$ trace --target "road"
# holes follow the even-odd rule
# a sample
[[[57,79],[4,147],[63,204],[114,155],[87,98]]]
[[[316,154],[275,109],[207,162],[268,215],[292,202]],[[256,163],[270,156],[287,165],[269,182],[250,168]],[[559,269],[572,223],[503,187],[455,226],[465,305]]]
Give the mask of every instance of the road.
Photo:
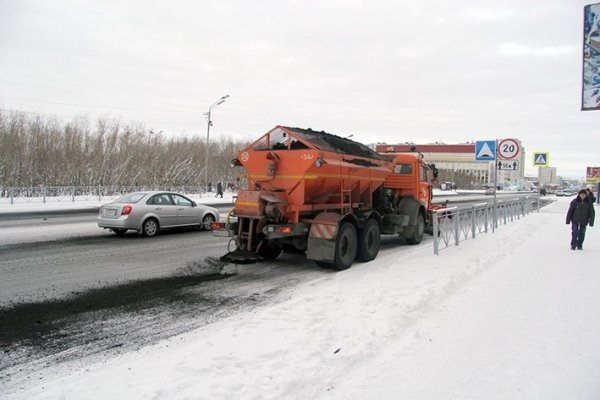
[[[97,211],[78,210],[72,213],[63,211],[12,215],[7,213],[0,216],[0,307],[25,302],[55,300],[74,293],[140,279],[153,279],[187,272],[191,268],[212,271],[216,267],[205,260],[215,260],[226,252],[228,239],[216,237],[210,233],[191,229],[181,229],[162,232],[158,237],[144,238],[131,231],[123,237],[118,237],[110,232],[97,227],[95,220]],[[492,201],[492,197],[479,195],[449,196],[450,205],[464,206],[477,202]],[[499,199],[528,195],[528,193],[498,195]],[[228,211],[228,207],[221,205],[219,210],[225,215]]]
[[[47,364],[65,361],[84,364],[89,357],[108,356],[137,349],[165,338],[210,325],[213,321],[289,298],[298,284],[332,278],[334,271],[321,269],[300,255],[284,254],[272,262],[239,266],[223,265],[217,258],[226,252],[227,238],[214,237],[212,233],[193,229],[181,229],[162,232],[155,237],[146,238],[130,232],[121,238],[96,226],[95,216],[88,214],[60,215],[56,214],[16,220],[0,219],[0,326],[0,380],[19,385],[19,380],[33,380]],[[412,249],[396,237],[388,237],[383,241],[381,253]]]
[[[333,278],[334,271],[321,269],[300,255],[284,254],[272,262],[239,266],[223,265],[217,258],[227,251],[227,240],[196,229],[181,229],[162,232],[155,237],[145,238],[132,232],[120,237],[97,227],[94,213],[56,214],[45,213],[22,216],[18,219],[0,218],[0,326],[0,379],[9,381],[34,379],[46,364],[68,360],[83,363],[89,357],[108,356],[137,349],[165,338],[191,330],[209,326],[213,321],[287,299],[298,284]],[[383,237],[381,255],[393,253],[399,257],[413,248],[394,236]],[[431,237],[427,236],[421,246],[431,246]],[[357,263],[356,268],[368,268],[368,264]]]

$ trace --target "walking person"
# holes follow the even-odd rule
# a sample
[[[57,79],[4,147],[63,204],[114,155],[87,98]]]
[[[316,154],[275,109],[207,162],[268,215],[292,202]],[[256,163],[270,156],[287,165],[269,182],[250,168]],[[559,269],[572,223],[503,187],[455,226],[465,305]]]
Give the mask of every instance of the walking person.
[[[572,250],[578,249],[581,250],[585,237],[586,228],[588,224],[591,228],[594,223],[595,212],[593,204],[587,200],[587,191],[583,189],[579,191],[579,192],[577,197],[571,201],[566,219],[567,224],[571,223],[572,232],[571,245]]]
[[[223,198],[223,185],[221,181],[218,181],[216,189],[217,189],[217,193],[215,197],[219,197]]]

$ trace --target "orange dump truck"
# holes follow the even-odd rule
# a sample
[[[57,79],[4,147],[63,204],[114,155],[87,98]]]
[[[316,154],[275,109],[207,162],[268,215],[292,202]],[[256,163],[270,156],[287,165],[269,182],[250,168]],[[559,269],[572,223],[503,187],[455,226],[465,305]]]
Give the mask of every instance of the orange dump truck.
[[[366,262],[374,259],[378,254],[381,234],[398,235],[410,244],[420,243],[431,220],[431,181],[434,170],[424,162],[419,153],[379,154],[364,145],[336,135],[305,129],[277,126],[238,153],[233,165],[244,166],[248,175],[248,189],[239,191],[232,215],[237,216],[237,221],[226,226],[236,248],[224,256],[221,260],[240,263],[275,259],[282,251],[303,253],[320,266],[342,270],[350,267],[355,260]]]

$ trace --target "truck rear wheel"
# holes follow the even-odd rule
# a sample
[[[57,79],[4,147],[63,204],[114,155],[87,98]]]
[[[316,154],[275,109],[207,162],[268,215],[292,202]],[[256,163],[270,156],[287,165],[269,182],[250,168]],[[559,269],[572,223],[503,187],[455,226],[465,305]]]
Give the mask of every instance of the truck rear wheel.
[[[280,254],[282,250],[279,246],[273,244],[268,241],[265,241],[259,248],[257,253],[265,260],[267,260],[267,261],[276,259]]]
[[[413,245],[421,243],[422,240],[424,235],[425,228],[425,224],[423,215],[420,213],[418,213],[416,221],[415,231],[414,232],[411,236],[406,238],[406,239],[408,243]]]
[[[350,222],[345,222],[340,227],[336,238],[335,249],[335,253],[333,267],[338,270],[345,270],[351,267],[356,257],[357,249],[357,234],[356,229]]]
[[[374,219],[369,219],[362,230],[359,232],[358,239],[357,259],[364,262],[370,261],[376,258],[380,247],[380,237],[381,231],[378,222]]]

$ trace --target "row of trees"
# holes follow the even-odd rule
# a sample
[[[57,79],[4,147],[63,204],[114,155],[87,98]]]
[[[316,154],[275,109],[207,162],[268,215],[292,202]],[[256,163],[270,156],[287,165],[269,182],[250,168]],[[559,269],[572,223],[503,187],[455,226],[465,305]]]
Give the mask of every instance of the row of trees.
[[[205,165],[206,143],[199,137],[168,137],[161,133],[154,133],[139,125],[124,125],[116,120],[100,120],[93,124],[83,117],[66,123],[59,120],[26,113],[0,111],[0,186],[8,187],[29,186],[140,186],[163,187],[206,185],[204,169]],[[208,181],[235,182],[240,171],[232,169],[229,162],[247,142],[228,139],[216,140],[209,144],[210,159]]]
[[[474,173],[460,172],[456,171],[454,172],[450,169],[439,169],[438,180],[440,182],[452,182],[457,188],[464,189],[480,189],[486,184],[476,177]]]

